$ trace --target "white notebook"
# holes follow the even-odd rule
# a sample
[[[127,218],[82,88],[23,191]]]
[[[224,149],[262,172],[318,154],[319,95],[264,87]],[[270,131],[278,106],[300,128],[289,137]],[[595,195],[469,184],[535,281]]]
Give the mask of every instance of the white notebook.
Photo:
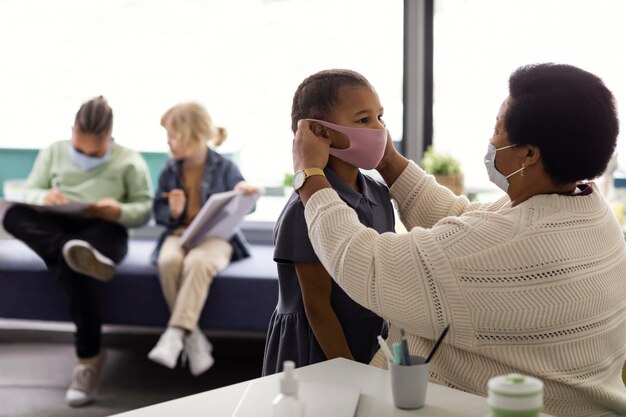
[[[354,417],[361,392],[357,386],[351,385],[328,383],[300,382],[298,397],[305,403],[305,416],[342,417]],[[231,417],[273,417],[272,402],[279,392],[279,380],[263,381],[256,380],[249,383]]]
[[[206,236],[215,236],[227,240],[231,238],[244,217],[248,213],[259,197],[261,193],[256,193],[252,195],[245,195],[239,192],[233,191],[212,194],[180,238],[180,244],[188,249],[196,245],[198,241]]]

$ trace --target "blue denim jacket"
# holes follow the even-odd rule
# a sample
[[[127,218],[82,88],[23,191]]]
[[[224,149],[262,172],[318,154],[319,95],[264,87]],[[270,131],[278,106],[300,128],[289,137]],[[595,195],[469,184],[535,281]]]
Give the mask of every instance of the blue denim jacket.
[[[182,162],[173,159],[169,159],[160,173],[158,186],[156,192],[153,205],[153,212],[156,223],[166,227],[159,239],[151,257],[152,262],[156,264],[160,249],[164,241],[176,228],[180,226],[186,217],[186,208],[178,219],[171,219],[170,215],[168,199],[161,195],[174,189],[182,189]],[[236,184],[244,179],[237,166],[231,161],[225,158],[215,151],[209,150],[207,155],[206,166],[200,186],[202,203],[206,202],[212,194],[233,190]],[[233,248],[233,254],[231,260],[238,260],[250,256],[248,244],[240,230],[229,240]]]

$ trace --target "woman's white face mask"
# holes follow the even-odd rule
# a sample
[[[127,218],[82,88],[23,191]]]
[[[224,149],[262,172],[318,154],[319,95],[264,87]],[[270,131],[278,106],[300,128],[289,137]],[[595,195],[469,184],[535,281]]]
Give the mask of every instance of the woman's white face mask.
[[[498,171],[495,165],[495,159],[497,151],[508,149],[517,146],[516,144],[505,146],[500,148],[496,148],[492,144],[488,144],[488,150],[485,156],[484,161],[488,174],[490,181],[500,188],[506,193],[508,192],[509,184],[508,178],[516,174],[524,169],[523,165],[521,168],[506,176]]]

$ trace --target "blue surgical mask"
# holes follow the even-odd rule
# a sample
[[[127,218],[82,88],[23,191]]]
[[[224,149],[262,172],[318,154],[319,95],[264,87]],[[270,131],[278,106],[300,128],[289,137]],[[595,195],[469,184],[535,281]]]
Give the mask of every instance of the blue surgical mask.
[[[101,157],[93,157],[85,155],[77,151],[71,143],[69,145],[69,151],[72,158],[74,162],[80,170],[84,172],[89,171],[98,167],[107,162],[111,154],[113,146],[113,142],[110,142],[107,151],[105,155]]]
[[[524,169],[523,165],[521,168],[506,176],[498,171],[495,165],[495,159],[497,151],[503,150],[517,146],[516,144],[505,146],[500,148],[496,148],[491,144],[489,144],[487,153],[485,156],[484,161],[488,174],[490,181],[500,188],[506,193],[508,192],[509,184],[508,178],[516,174]]]

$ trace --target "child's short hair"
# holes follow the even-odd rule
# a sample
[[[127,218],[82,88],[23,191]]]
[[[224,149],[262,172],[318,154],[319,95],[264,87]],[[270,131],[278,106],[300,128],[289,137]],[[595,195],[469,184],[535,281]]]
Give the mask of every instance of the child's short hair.
[[[344,86],[370,86],[370,84],[364,76],[355,71],[344,69],[331,69],[318,72],[306,78],[298,87],[293,98],[291,117],[292,121],[291,126],[293,132],[296,133],[298,120],[308,118],[324,119],[327,114],[337,102],[340,88]]]
[[[184,144],[195,143],[202,141],[212,141],[214,146],[218,147],[224,142],[227,137],[227,130],[222,127],[216,127],[207,111],[201,104],[192,102],[178,104],[172,107],[165,112],[161,118],[161,126],[175,133]]]
[[[75,118],[75,122],[74,126],[79,129],[80,133],[86,134],[101,135],[111,133],[113,120],[113,111],[103,96],[98,96],[82,104],[77,113]]]

